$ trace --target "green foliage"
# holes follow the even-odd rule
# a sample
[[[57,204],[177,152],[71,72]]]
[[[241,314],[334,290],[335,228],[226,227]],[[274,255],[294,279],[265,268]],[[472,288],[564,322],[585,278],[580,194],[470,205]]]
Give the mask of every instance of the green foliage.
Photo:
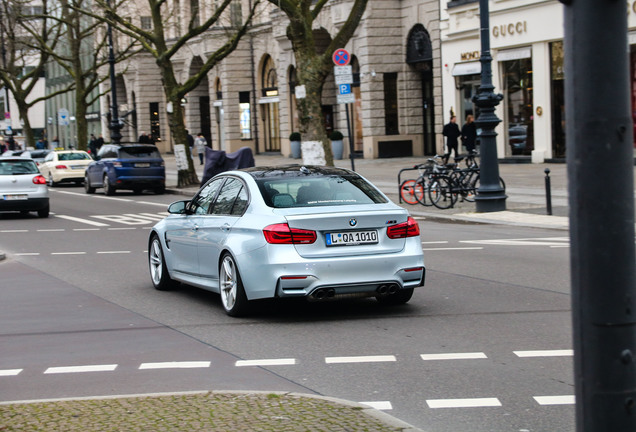
[[[334,130],[330,135],[330,137],[329,137],[331,141],[338,141],[343,139],[343,135],[340,131]]]
[[[301,141],[301,134],[298,132],[292,132],[289,137],[289,140],[292,141]]]

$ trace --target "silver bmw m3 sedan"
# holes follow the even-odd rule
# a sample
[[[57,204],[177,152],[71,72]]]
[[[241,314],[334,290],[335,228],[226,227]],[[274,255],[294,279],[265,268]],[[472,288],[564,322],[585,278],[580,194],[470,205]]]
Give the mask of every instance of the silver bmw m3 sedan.
[[[408,303],[416,287],[424,286],[425,271],[419,226],[406,210],[391,202],[381,191],[355,172],[340,168],[290,165],[271,167],[256,167],[219,174],[206,182],[191,200],[173,202],[168,208],[169,215],[152,228],[149,238],[148,256],[151,280],[157,290],[166,290],[183,283],[219,293],[224,310],[230,316],[246,315],[252,305],[251,300],[270,298],[303,297],[312,300],[321,300],[357,297],[373,297],[385,304]]]

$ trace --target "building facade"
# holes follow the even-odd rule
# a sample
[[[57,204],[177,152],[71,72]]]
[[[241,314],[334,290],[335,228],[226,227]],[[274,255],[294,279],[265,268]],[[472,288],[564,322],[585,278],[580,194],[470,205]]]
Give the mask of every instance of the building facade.
[[[439,3],[435,0],[385,0],[370,2],[355,35],[344,48],[352,54],[354,104],[337,104],[337,87],[332,76],[328,77],[323,90],[323,113],[326,131],[340,130],[345,136],[346,148],[350,131],[354,150],[368,158],[434,154],[441,150],[442,106],[439,19]],[[193,134],[203,133],[212,148],[231,152],[248,145],[257,153],[271,152],[292,155],[288,136],[299,128],[296,110],[296,65],[290,41],[286,37],[287,17],[275,6],[267,1],[256,16],[253,26],[234,52],[214,68],[200,84],[184,98],[186,128]],[[150,56],[142,54],[117,67],[124,72],[117,84],[117,100],[127,111],[134,113],[122,131],[125,140],[134,141],[141,132],[152,133],[163,151],[170,151],[173,145],[167,123],[167,106],[156,65]],[[195,73],[219,44],[216,33],[224,30],[212,28],[182,51],[176,61],[182,83]],[[328,2],[314,27],[317,49],[324,51],[334,34],[345,21],[350,10],[351,0],[333,0]],[[179,22],[187,23],[193,10],[204,20],[213,12],[213,3],[203,0],[181,3]],[[235,4],[232,12],[246,15],[250,1]],[[151,25],[149,18],[142,13],[135,24],[142,26]],[[109,98],[103,97],[102,112],[108,111]],[[347,128],[347,107],[350,121]]]

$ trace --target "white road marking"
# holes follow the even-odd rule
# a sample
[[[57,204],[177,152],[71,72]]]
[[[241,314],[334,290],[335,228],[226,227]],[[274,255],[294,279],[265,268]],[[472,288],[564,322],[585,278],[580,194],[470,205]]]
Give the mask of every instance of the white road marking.
[[[421,244],[447,244],[450,242],[448,241],[430,241],[426,242],[421,242]]]
[[[429,408],[459,408],[482,407],[498,407],[502,406],[498,398],[472,398],[468,399],[439,399],[427,400],[426,402]]]
[[[65,229],[38,229],[37,232],[61,232],[65,231]]]
[[[210,367],[211,363],[210,361],[182,361],[180,362],[166,362],[146,363],[142,363],[139,367],[140,370],[157,369],[163,369],[186,368],[206,368]]]
[[[563,350],[542,350],[520,351],[513,351],[513,353],[519,357],[523,358],[532,357],[548,357],[569,356],[573,356],[573,350],[569,349]]]
[[[482,247],[451,247],[447,248],[423,248],[423,251],[442,251],[461,250],[481,250],[484,248]]]
[[[3,370],[0,370],[0,376],[15,376],[19,374],[19,373],[23,371],[23,369],[7,369]]]
[[[422,360],[451,360],[474,359],[485,359],[488,357],[482,352],[474,352],[470,353],[451,353],[429,354],[421,354]]]
[[[510,239],[473,240],[468,240],[460,241],[460,243],[483,244],[505,246],[550,246],[561,247],[566,246],[569,241],[569,237],[551,237],[547,238],[532,238]]]
[[[107,196],[95,195],[89,195],[90,197],[98,199],[102,199],[119,201],[124,202],[134,202],[134,201],[130,199],[111,197]]]
[[[83,255],[87,254],[87,252],[52,252],[51,255]]]
[[[281,358],[279,359],[271,359],[249,360],[239,360],[235,362],[235,366],[239,367],[250,366],[266,366],[289,365],[295,365],[297,361],[293,358]]]
[[[100,231],[100,229],[98,228],[81,228],[77,229],[73,229],[73,231]]]
[[[0,233],[22,233],[27,232],[30,230],[17,229],[15,230],[1,230]]]
[[[146,218],[140,217],[136,215],[128,215],[124,214],[122,215],[92,215],[91,217],[110,222],[119,223],[127,225],[136,225],[147,224],[151,222]]]
[[[111,225],[107,224],[90,220],[64,215],[56,215],[55,217],[76,222],[78,222],[94,226],[102,227],[106,227]]]
[[[140,204],[151,205],[160,206],[164,208],[167,208],[168,205],[163,203],[159,203],[144,201],[137,201],[136,203]]]
[[[337,357],[326,357],[324,361],[328,364],[341,363],[357,363],[380,362],[395,362],[397,358],[393,355],[380,355],[376,356],[359,356]]]
[[[370,401],[366,402],[359,402],[359,403],[370,407],[379,410],[392,410],[392,405],[390,401]]]
[[[131,227],[122,227],[118,228],[108,228],[108,230],[134,230],[137,228]]]
[[[113,371],[117,368],[118,364],[105,364],[103,365],[94,365],[78,366],[56,367],[51,367],[46,370],[43,374],[52,374],[73,373],[94,372]]]
[[[97,254],[127,254],[131,253],[131,251],[98,251]]]
[[[560,396],[537,396],[533,397],[539,405],[571,405],[575,404],[575,395],[562,395]]]
[[[15,256],[38,256],[41,254],[39,253],[16,253]]]
[[[165,212],[161,213],[146,213],[130,214],[126,214],[127,216],[138,217],[149,219],[153,221],[161,220],[170,214],[169,213]]]

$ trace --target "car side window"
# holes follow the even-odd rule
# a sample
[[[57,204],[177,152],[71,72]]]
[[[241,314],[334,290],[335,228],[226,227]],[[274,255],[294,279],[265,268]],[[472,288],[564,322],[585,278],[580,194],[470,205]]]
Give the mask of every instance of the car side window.
[[[49,153],[45,158],[45,160],[46,162],[54,160],[55,154],[55,153],[51,152],[53,153]]]
[[[219,215],[228,215],[233,214],[232,211],[234,204],[239,194],[243,187],[243,185],[241,181],[235,178],[230,178],[223,186],[216,199],[212,208],[212,214]]]
[[[223,183],[225,179],[221,178],[212,181],[202,188],[192,201],[190,207],[191,211],[195,214],[199,215],[208,213],[210,205],[220,187]]]
[[[231,211],[232,215],[240,216],[244,213],[247,208],[248,202],[248,196],[246,188],[242,187],[235,201]]]

